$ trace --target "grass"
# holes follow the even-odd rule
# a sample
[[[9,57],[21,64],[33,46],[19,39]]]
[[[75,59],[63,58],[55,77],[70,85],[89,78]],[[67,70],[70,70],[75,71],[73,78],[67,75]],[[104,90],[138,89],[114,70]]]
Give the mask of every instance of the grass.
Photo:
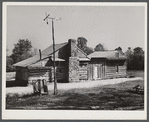
[[[140,77],[144,78],[144,71],[142,70],[128,70],[127,73],[128,78],[129,76],[134,77]]]
[[[13,109],[38,110],[42,109],[47,110],[45,109],[52,110],[65,110],[63,109],[70,110],[143,110],[144,108],[144,93],[136,93],[132,88],[137,85],[144,86],[144,81],[140,80],[136,80],[138,81],[129,81],[122,83],[111,85],[107,85],[98,87],[90,88],[85,88],[66,90],[59,90],[57,95],[53,95],[53,90],[52,92],[51,90],[49,95],[44,95],[40,96],[32,94],[26,94],[22,95],[16,94],[7,94],[6,97],[6,109]],[[132,77],[143,77],[144,79],[144,72],[142,71],[128,71],[127,74]],[[7,79],[12,79],[14,78],[14,73],[8,73],[7,75]],[[13,84],[12,80],[9,83],[7,80],[7,87],[10,87],[15,84]]]
[[[57,95],[53,95],[53,91],[48,95],[44,95],[40,96],[31,94],[20,96],[17,94],[7,94],[6,99],[6,109],[20,109],[31,110],[29,109],[37,110],[44,109],[44,110],[48,109],[49,110],[53,109],[64,110],[64,109],[69,110],[143,110],[144,108],[144,93],[136,93],[132,88],[137,85],[143,86],[145,81],[139,80],[135,81],[129,81],[122,83],[111,85],[107,85],[98,87],[90,88],[77,89],[65,90],[60,90]]]

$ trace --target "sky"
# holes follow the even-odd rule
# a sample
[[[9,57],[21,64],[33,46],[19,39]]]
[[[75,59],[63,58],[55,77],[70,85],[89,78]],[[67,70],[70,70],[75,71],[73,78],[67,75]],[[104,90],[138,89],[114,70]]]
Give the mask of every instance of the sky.
[[[48,6],[50,5],[44,6],[24,6],[9,5],[7,8],[7,34],[6,38],[7,42],[7,47],[9,50],[8,55],[12,54],[12,50],[19,39],[27,39],[31,41],[33,47],[39,49],[43,50],[52,44],[52,29],[51,20],[49,20],[48,26],[45,21],[42,20],[46,17],[45,12],[49,14],[52,17],[61,17],[61,21],[54,21],[55,37],[55,43],[61,43],[68,42],[68,39],[76,39],[76,41],[78,37],[83,37],[87,39],[87,46],[93,48],[100,43],[104,45],[107,50],[113,50],[120,46],[124,53],[129,47],[133,48],[138,47],[145,49],[144,45],[145,39],[145,7],[137,6],[69,6]]]

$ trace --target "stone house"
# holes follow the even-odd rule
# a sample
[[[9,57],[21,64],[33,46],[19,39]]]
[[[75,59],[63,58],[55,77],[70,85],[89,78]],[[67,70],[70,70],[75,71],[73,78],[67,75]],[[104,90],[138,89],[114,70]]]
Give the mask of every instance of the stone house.
[[[122,55],[117,51],[101,51],[95,52],[87,56],[81,49],[77,47],[76,42],[76,40],[70,39],[69,38],[68,42],[59,44],[55,44],[55,52],[53,52],[53,45],[49,46],[49,47],[42,51],[40,55],[36,55],[32,57],[22,61],[15,64],[14,65],[16,68],[16,80],[17,82],[26,84],[33,80],[34,78],[39,77],[44,77],[47,81],[52,81],[53,77],[52,73],[53,71],[53,54],[55,53],[56,74],[56,75],[58,82],[77,82],[81,80],[86,80],[101,79],[110,78],[125,77],[126,75],[126,64],[125,66],[126,57]]]

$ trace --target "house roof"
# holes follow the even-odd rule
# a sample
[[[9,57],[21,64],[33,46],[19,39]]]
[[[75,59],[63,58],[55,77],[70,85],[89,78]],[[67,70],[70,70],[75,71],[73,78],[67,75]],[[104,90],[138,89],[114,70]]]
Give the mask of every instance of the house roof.
[[[78,58],[80,62],[81,61],[90,61],[90,59],[88,58]]]
[[[96,51],[89,55],[87,56],[90,58],[102,58],[110,60],[126,60],[126,57],[125,56],[121,54],[117,51],[113,50],[115,51]],[[118,55],[117,56],[117,54],[118,54]]]
[[[83,51],[77,46],[75,45],[76,48],[80,51],[87,57],[87,54]]]
[[[49,55],[53,54],[53,44],[47,48],[46,49],[42,51],[42,55]],[[67,44],[67,41],[66,43],[56,44],[55,45],[55,52],[59,50],[61,48]]]
[[[19,66],[24,67],[28,66],[32,64],[40,61],[40,55],[38,55],[40,54],[36,55],[32,57],[25,60],[19,62],[13,65],[14,66]],[[44,50],[41,52],[42,58],[43,59],[47,58],[51,55],[53,54],[53,43],[52,45],[48,47]],[[67,41],[66,43],[56,44],[55,45],[55,52],[56,52],[61,48],[67,44]]]

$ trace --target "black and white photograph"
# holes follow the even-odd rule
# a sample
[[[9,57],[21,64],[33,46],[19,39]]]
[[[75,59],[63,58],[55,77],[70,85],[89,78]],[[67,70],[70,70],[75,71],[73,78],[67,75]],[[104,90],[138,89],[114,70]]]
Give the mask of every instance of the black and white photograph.
[[[143,2],[131,3],[102,3],[76,2],[72,3],[66,2],[61,3],[57,2],[3,2],[2,32],[3,36],[2,41],[2,48],[3,52],[2,63],[2,119],[91,119],[98,120],[113,119],[117,120],[121,119],[134,120],[138,119],[143,120],[147,119],[147,34],[147,3]]]

